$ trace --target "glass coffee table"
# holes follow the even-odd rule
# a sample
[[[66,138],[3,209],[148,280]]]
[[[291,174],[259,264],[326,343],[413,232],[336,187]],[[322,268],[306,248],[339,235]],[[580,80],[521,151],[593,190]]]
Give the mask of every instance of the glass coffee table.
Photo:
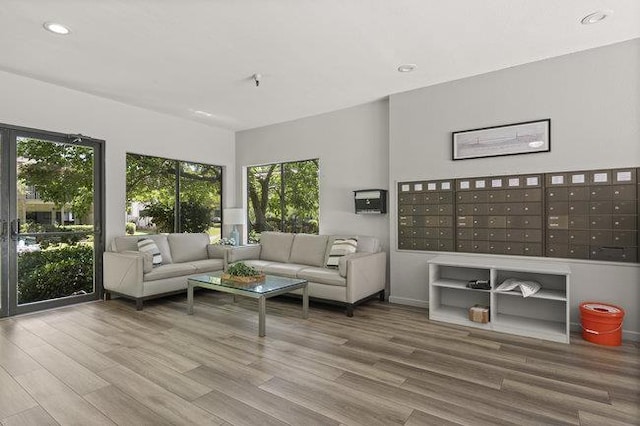
[[[263,281],[252,283],[239,283],[221,278],[222,271],[209,274],[194,276],[188,278],[188,305],[187,312],[189,315],[193,314],[193,310],[194,298],[193,299],[194,288],[199,287],[218,291],[251,298],[258,299],[259,319],[259,330],[258,334],[261,338],[265,336],[266,323],[266,299],[287,293],[297,289],[303,289],[302,299],[303,301],[303,319],[308,318],[308,283],[306,280],[268,275],[266,275]]]

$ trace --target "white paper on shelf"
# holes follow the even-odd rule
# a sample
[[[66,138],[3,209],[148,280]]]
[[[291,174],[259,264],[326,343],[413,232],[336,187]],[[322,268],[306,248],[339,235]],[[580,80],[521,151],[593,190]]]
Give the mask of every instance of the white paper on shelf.
[[[423,187],[424,186],[420,183],[421,184],[415,184],[414,187],[414,191],[422,191]]]
[[[475,187],[478,188],[485,188],[485,181],[483,180],[476,180],[475,183]]]
[[[441,185],[441,189],[444,190],[449,190],[450,188],[450,183],[448,182],[442,182]]]
[[[406,192],[406,191],[410,191],[410,185],[408,184],[403,184],[401,187],[401,191]]]
[[[491,185],[493,188],[497,188],[502,186],[502,180],[500,179],[493,179],[491,183]]]
[[[585,175],[583,174],[575,174],[577,175],[572,175],[572,183],[576,184],[577,183],[584,183],[585,181]]]
[[[470,187],[470,182],[468,181],[461,181],[460,184],[460,189],[469,189]]]
[[[511,291],[518,288],[522,294],[523,297],[528,297],[538,292],[541,288],[541,284],[535,281],[522,280],[514,278],[506,278],[496,289],[497,292],[506,292]]]
[[[427,185],[427,189],[430,190],[436,190],[437,188],[436,184],[434,183],[428,183]]]
[[[552,176],[551,181],[552,184],[563,184],[564,182],[564,176],[562,175],[558,175],[560,176]]]
[[[508,185],[511,187],[516,187],[520,185],[520,179],[518,178],[510,178],[508,181]]]
[[[538,177],[528,177],[526,180],[527,187],[528,186],[534,186],[539,184],[539,180]]]

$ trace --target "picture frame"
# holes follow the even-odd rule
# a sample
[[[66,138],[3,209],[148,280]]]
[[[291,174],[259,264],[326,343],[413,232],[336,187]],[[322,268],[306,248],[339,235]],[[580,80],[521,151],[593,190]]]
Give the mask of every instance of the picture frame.
[[[551,148],[551,119],[546,119],[537,120],[468,130],[452,132],[452,161],[501,156],[549,152]]]

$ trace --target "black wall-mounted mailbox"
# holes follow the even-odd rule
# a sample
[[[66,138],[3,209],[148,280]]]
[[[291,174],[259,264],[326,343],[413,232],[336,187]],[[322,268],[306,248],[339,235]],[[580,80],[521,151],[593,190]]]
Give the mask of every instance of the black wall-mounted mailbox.
[[[370,189],[368,190],[360,190],[354,191],[355,205],[355,214],[387,214],[387,191],[382,189]]]

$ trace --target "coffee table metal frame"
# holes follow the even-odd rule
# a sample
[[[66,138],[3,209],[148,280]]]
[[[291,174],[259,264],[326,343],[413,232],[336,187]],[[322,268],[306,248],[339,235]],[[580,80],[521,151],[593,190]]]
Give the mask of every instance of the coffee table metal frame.
[[[231,282],[220,278],[222,272],[217,273],[207,274],[189,277],[188,282],[187,294],[188,298],[187,305],[187,313],[192,316],[193,312],[194,300],[193,296],[195,287],[205,288],[231,294],[235,295],[258,299],[259,323],[259,337],[264,337],[266,329],[266,299],[276,296],[288,293],[297,289],[302,289],[303,313],[303,318],[307,320],[308,316],[309,297],[308,294],[308,282],[305,280],[275,276],[266,275],[265,280],[261,282],[248,284]]]

